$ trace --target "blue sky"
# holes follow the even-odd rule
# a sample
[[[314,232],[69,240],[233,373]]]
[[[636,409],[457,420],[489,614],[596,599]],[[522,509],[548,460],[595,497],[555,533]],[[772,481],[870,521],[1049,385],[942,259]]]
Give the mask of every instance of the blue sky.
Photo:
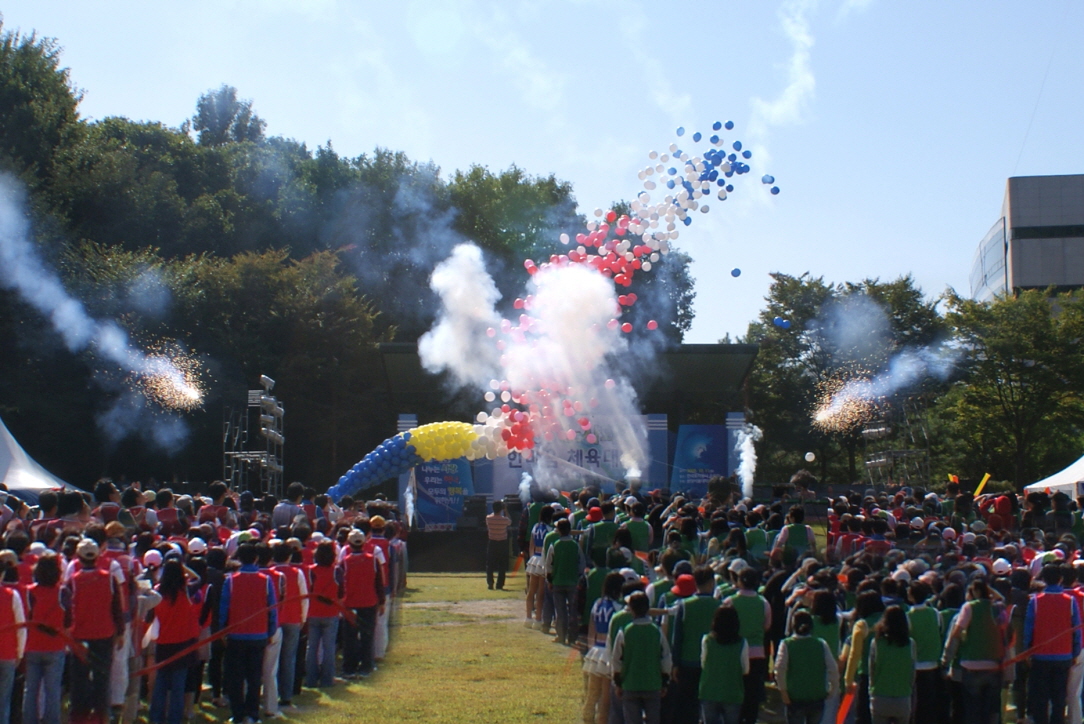
[[[1063,0],[1039,2],[888,2],[884,0],[682,2],[619,0],[348,2],[344,0],[222,0],[179,3],[8,1],[3,9],[5,27],[58,38],[75,83],[86,92],[81,111],[90,118],[118,115],[176,125],[192,114],[198,95],[223,83],[234,85],[268,123],[268,133],[306,141],[312,148],[331,139],[337,151],[353,156],[382,145],[437,164],[447,173],[477,163],[498,170],[514,164],[537,176],[552,174],[572,182],[583,211],[636,195],[648,152],[671,144],[676,126],[706,130],[714,120],[734,120],[736,135],[755,151],[752,177],[774,173],[783,192],[773,198],[755,181],[685,229],[677,244],[695,258],[697,317],[687,342],[714,342],[727,333],[740,335],[761,307],[773,271],[855,281],[911,273],[931,297],[951,286],[966,294],[974,247],[998,216],[1007,176],[1084,173],[1084,55],[1077,31],[1084,26],[1084,4]]]

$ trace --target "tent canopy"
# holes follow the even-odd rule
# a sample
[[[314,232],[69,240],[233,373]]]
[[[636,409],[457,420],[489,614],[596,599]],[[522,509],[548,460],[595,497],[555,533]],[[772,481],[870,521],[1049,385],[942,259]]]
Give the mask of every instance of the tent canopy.
[[[1043,492],[1049,489],[1050,493],[1062,492],[1075,499],[1078,495],[1084,494],[1084,457],[1082,457],[1061,471],[1025,487],[1025,493],[1038,492]]]
[[[38,495],[45,490],[60,488],[77,489],[51,474],[29,456],[11,434],[4,423],[0,419],[0,481],[6,486],[8,491],[32,505],[37,503]]]

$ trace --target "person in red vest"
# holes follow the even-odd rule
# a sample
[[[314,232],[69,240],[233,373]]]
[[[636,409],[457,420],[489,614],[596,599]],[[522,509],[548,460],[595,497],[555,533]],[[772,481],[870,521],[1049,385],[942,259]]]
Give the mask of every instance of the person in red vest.
[[[257,564],[258,554],[254,544],[244,543],[237,548],[237,559],[241,565],[240,569],[225,578],[219,600],[219,626],[228,629],[224,666],[226,677],[226,691],[230,705],[233,724],[241,724],[247,718],[254,722],[260,719],[260,692],[264,649],[278,628],[275,590],[269,577],[259,571]]]
[[[283,604],[279,607],[279,623],[282,634],[282,641],[278,674],[279,707],[292,708],[292,697],[295,689],[297,656],[301,629],[307,618],[310,600],[300,598],[307,595],[309,590],[307,580],[301,568],[291,562],[295,550],[288,544],[284,542],[272,547],[272,555],[275,570],[282,575],[285,582],[285,595]]]
[[[8,629],[0,635],[0,724],[7,724],[10,720],[12,698],[16,671],[23,656],[26,638],[26,628],[14,628],[25,622],[23,601],[19,588],[15,586],[3,585],[0,589],[0,630]],[[0,577],[6,579],[9,574],[14,575],[14,570],[17,566],[17,557],[10,551],[3,551],[9,556],[0,566]]]
[[[76,545],[77,566],[67,584],[66,597],[69,602],[65,625],[70,627],[72,637],[86,646],[86,662],[74,659],[70,668],[71,709],[69,715],[70,724],[107,723],[110,717],[109,686],[114,646],[123,644],[124,621],[120,589],[109,570],[98,565],[99,545],[92,540],[84,538]]]
[[[391,581],[391,561],[390,542],[385,536],[386,521],[381,515],[375,515],[370,518],[371,533],[365,544],[365,549],[373,554],[383,569],[383,579],[386,597],[392,596]],[[374,639],[374,660],[378,662],[383,661],[389,641],[387,605],[384,612],[378,614]]]
[[[125,706],[127,696],[138,693],[129,691],[131,658],[135,656],[135,649],[132,644],[132,613],[135,606],[136,594],[136,579],[141,571],[141,566],[127,552],[127,531],[124,525],[115,519],[104,527],[105,539],[101,546],[98,562],[100,567],[110,572],[121,591],[121,602],[125,625],[122,642],[119,648],[115,651],[110,676],[110,705],[115,708]]]
[[[1074,597],[1061,587],[1062,573],[1057,565],[1045,565],[1040,574],[1045,586],[1042,592],[1031,597],[1025,617],[1024,636],[1024,648],[1030,651],[1031,670],[1028,680],[1028,713],[1035,724],[1064,724],[1068,678],[1071,664],[1081,652],[1080,611]]]
[[[187,654],[158,670],[152,695],[149,716],[150,724],[180,724],[185,710],[185,685],[189,668],[196,662],[196,652],[192,648],[199,638],[202,595],[199,589],[200,577],[185,567],[179,557],[171,553],[163,563],[157,590],[162,599],[154,609],[155,621],[158,628],[155,655],[156,664],[161,664],[188,649]]]
[[[306,686],[313,688],[319,687],[327,688],[334,685],[335,673],[335,650],[340,611],[338,604],[342,598],[342,570],[335,566],[335,556],[334,541],[323,540],[317,545],[314,555],[314,563],[309,569],[310,592],[318,597],[310,600],[308,646],[306,656]]]
[[[362,530],[354,529],[348,534],[347,541],[349,545],[348,554],[342,561],[344,592],[344,605],[353,611],[356,618],[353,624],[346,622],[343,644],[343,678],[367,677],[373,672],[374,642],[377,617],[384,612],[386,597],[381,565],[372,552],[364,549],[366,535]]]
[[[23,704],[23,724],[60,724],[61,686],[65,660],[65,641],[58,635],[51,635],[36,625],[26,630],[26,665]],[[28,620],[58,633],[64,630],[65,611],[61,603],[61,569],[58,555],[48,552],[37,559],[33,574],[34,583],[27,590]]]

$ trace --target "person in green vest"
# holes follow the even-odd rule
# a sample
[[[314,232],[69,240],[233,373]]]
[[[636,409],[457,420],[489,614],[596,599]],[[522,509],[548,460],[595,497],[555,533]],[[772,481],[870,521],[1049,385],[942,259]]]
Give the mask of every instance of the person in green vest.
[[[755,565],[763,566],[767,564],[769,555],[768,534],[762,526],[763,519],[758,511],[751,511],[746,516],[745,538],[748,556]]]
[[[653,541],[654,531],[650,524],[644,520],[646,509],[643,503],[638,501],[631,505],[630,518],[624,525],[632,537],[633,551],[646,552],[650,551]]]
[[[616,611],[611,619],[607,635],[606,648],[606,659],[612,666],[614,645],[616,641],[617,634],[633,621],[634,615],[627,605],[629,596],[637,592],[645,592],[645,585],[641,579],[627,576],[621,590],[620,599],[622,606]],[[611,677],[610,688],[610,710],[608,721],[620,724],[624,721],[623,708],[620,695]]]
[[[893,605],[886,609],[882,618],[876,625],[869,655],[870,709],[873,724],[906,724],[910,721],[914,688],[916,653],[916,644],[911,638],[907,615],[900,606]]]
[[[761,574],[753,568],[746,568],[741,572],[739,580],[739,591],[725,600],[723,605],[737,609],[742,636],[749,645],[750,672],[743,679],[744,693],[739,724],[753,724],[757,721],[760,705],[764,701],[765,685],[768,673],[768,663],[765,644],[765,637],[772,624],[772,610],[767,600],[758,594],[758,590],[761,580]]]
[[[792,617],[793,634],[781,642],[775,663],[775,681],[786,709],[787,724],[820,724],[825,708],[825,701],[839,689],[839,675],[837,662],[827,643],[813,635],[814,618],[807,610],[797,610]]]
[[[817,555],[816,544],[816,537],[812,527],[804,524],[804,508],[799,505],[795,505],[790,508],[787,518],[789,522],[783,528],[774,539],[771,554],[772,561],[781,561],[786,568],[793,569],[803,558]]]
[[[954,619],[944,652],[944,661],[951,662],[958,656],[962,674],[963,708],[966,722],[986,723],[999,721],[1001,713],[1002,666],[1006,657],[1006,633],[1009,627],[1009,612],[1002,606],[994,604],[986,579],[976,578],[968,587],[967,601]]]
[[[844,682],[847,690],[856,692],[854,708],[856,724],[871,724],[868,662],[874,626],[880,621],[885,608],[880,592],[875,589],[862,590],[856,598],[852,620],[854,621],[849,639],[844,646],[841,657],[846,663]]]
[[[916,644],[916,678],[915,721],[936,721],[938,710],[938,692],[940,688],[940,675],[939,664],[944,641],[941,618],[938,611],[930,606],[928,602],[933,590],[926,582],[918,580],[911,583],[907,594],[913,607],[907,612],[912,638]]]
[[[604,565],[605,561],[606,550],[610,547],[618,527],[614,521],[615,507],[613,501],[605,501],[600,507],[602,519],[597,522],[592,522],[587,529],[585,540],[585,551],[595,565]],[[589,511],[588,520],[592,520],[592,511]]]
[[[813,624],[811,635],[825,642],[832,654],[838,672],[838,661],[840,656],[841,642],[841,624],[836,596],[832,590],[824,588],[813,592],[809,611],[812,616]],[[825,700],[823,720],[827,722],[835,722],[840,699],[840,692],[837,675],[837,685]]]
[[[581,575],[587,567],[586,561],[578,545],[571,535],[571,527],[568,518],[563,518],[556,523],[556,531],[560,537],[550,547],[547,553],[545,569],[553,596],[556,625],[556,637],[553,642],[570,646],[574,645],[578,636],[579,620],[578,612],[575,606],[575,593]]]
[[[713,570],[707,566],[698,566],[692,571],[696,591],[695,595],[679,600],[675,607],[672,652],[674,671],[672,679],[675,696],[672,722],[676,724],[697,724],[699,713],[697,705],[701,667],[701,639],[710,632],[715,610],[722,604],[713,596],[715,583]]]
[[[950,659],[942,659],[942,671],[946,674],[942,681],[938,720],[948,722],[963,722],[963,693],[959,673],[958,647],[955,656]],[[957,583],[946,583],[938,597],[938,603],[944,642],[943,646],[947,645],[955,620],[965,602],[965,592]]]
[[[629,596],[627,605],[634,619],[618,633],[615,640],[611,665],[613,680],[621,699],[625,724],[659,724],[660,716],[661,698],[668,686],[672,667],[671,653],[668,642],[659,627],[648,617],[649,603],[646,594],[637,592]]]
[[[750,665],[748,644],[741,635],[738,611],[732,607],[720,606],[714,613],[710,633],[701,639],[701,673],[698,692],[701,714],[704,724],[739,724],[744,693],[744,677],[749,674]]]

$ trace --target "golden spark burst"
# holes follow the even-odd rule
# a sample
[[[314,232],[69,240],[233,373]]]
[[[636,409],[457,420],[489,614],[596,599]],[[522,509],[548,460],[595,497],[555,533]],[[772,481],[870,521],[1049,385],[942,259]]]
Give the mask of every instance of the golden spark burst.
[[[203,379],[204,371],[197,358],[174,342],[151,344],[139,370],[132,373],[129,381],[145,398],[166,410],[191,411],[201,407],[206,391]]]
[[[872,389],[870,377],[866,373],[850,371],[826,380],[818,385],[818,400],[812,415],[812,426],[824,432],[833,433],[847,433],[868,422],[876,415],[882,402]]]

